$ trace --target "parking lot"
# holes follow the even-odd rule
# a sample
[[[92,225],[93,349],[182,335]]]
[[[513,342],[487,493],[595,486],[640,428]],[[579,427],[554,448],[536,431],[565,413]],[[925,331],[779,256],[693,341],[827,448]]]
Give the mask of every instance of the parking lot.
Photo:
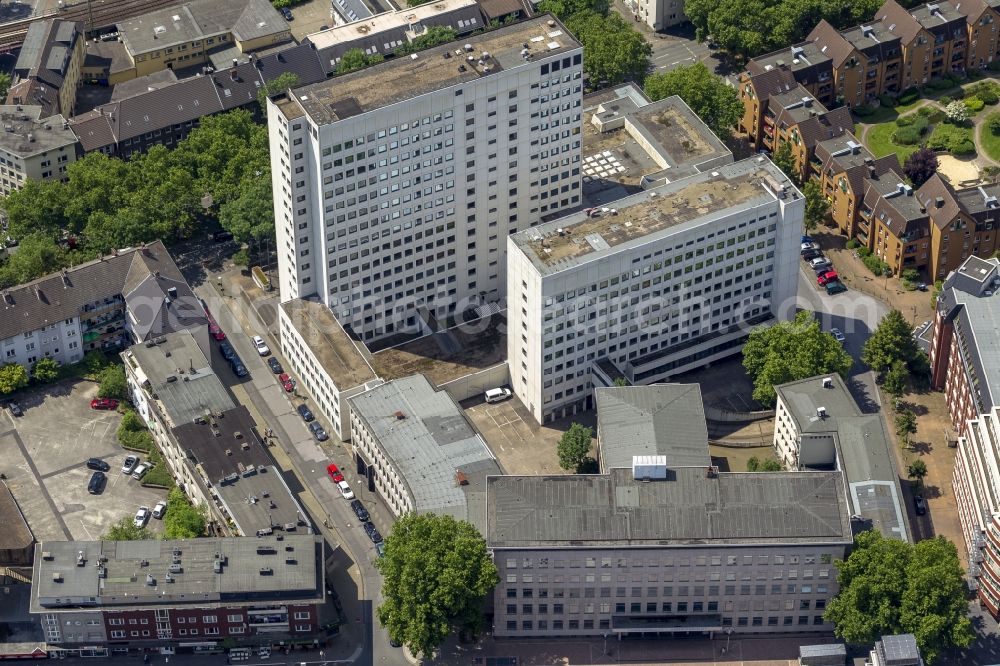
[[[126,454],[115,439],[120,416],[116,411],[93,411],[88,404],[97,392],[97,385],[91,381],[57,383],[19,397],[18,401],[25,414],[15,419],[6,408],[0,418],[0,467],[37,540],[98,539],[110,525],[126,515],[133,516],[140,504],[152,508],[158,500],[165,498],[165,491],[146,488],[120,471]],[[106,486],[100,495],[90,495],[86,487],[93,473],[83,465],[88,457],[100,458],[110,465]],[[148,526],[155,531],[163,528],[160,521],[152,520]]]
[[[590,411],[540,427],[523,404],[515,396],[501,403],[487,404],[481,396],[463,401],[462,406],[468,416],[482,435],[504,471],[509,474],[569,474],[558,465],[557,444],[563,434],[574,421],[596,429],[596,413]]]

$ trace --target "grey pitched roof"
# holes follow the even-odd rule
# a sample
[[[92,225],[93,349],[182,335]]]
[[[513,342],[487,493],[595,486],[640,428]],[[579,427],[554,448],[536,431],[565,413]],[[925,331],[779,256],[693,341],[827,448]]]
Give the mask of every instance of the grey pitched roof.
[[[696,384],[659,384],[649,386],[596,388],[595,392],[597,411],[601,469],[605,472],[613,468],[631,468],[634,455],[665,455],[668,467],[711,466],[711,460],[708,450],[708,435],[700,387]]]
[[[232,24],[232,31],[236,40],[242,42],[253,40],[270,35],[275,35],[289,31],[290,27],[283,17],[268,0],[248,0],[236,20]],[[210,5],[225,5],[225,3],[214,2]]]
[[[57,89],[61,87],[68,72],[71,59],[75,46],[82,37],[83,31],[83,23],[64,21],[59,18],[35,22],[30,25],[14,69],[15,80],[31,79],[39,81],[50,87]]]
[[[802,440],[798,463],[802,467],[816,466],[825,467],[835,465],[844,472],[853,513],[861,515],[885,536],[907,540],[906,517],[898,475],[890,449],[891,443],[881,414],[865,414],[860,410],[840,376],[835,374],[810,378],[774,387],[781,404],[787,409],[799,433],[834,437],[836,444],[836,458],[828,456],[827,449],[809,446],[814,440]],[[823,381],[828,378],[832,382],[828,388]]]
[[[108,111],[98,108],[76,116],[70,120],[70,127],[77,137],[84,152],[89,152],[116,143],[115,129],[107,112]]]
[[[410,494],[416,511],[442,513],[469,520],[483,532],[485,525],[480,519],[486,515],[481,505],[469,507],[485,500],[486,478],[502,472],[483,440],[448,393],[437,389],[421,374],[388,382],[349,399],[353,417],[359,418],[373,435],[377,445],[402,479]],[[458,475],[463,476],[468,484],[462,485],[457,482]]]
[[[176,74],[172,69],[165,69],[149,75],[116,84],[113,88],[111,101],[116,101],[130,97],[174,84],[178,81]]]
[[[321,81],[326,78],[326,69],[321,62],[320,57],[313,45],[308,43],[304,43],[262,57],[256,58],[254,63],[260,73],[262,79],[266,84],[284,73],[289,72],[295,73],[299,78],[299,85],[307,85]]]
[[[127,280],[132,276],[156,272],[169,279],[183,282],[183,278],[161,241],[156,241],[142,248],[95,260],[60,273],[55,273],[4,291],[0,304],[0,340],[31,331],[80,315],[85,305],[125,293]]]
[[[722,473],[709,476],[700,468],[667,469],[667,479],[647,481],[633,479],[631,470],[617,469],[602,475],[507,476],[489,477],[487,498],[488,544],[491,548],[611,546],[744,544],[849,543],[853,540],[841,472]]]

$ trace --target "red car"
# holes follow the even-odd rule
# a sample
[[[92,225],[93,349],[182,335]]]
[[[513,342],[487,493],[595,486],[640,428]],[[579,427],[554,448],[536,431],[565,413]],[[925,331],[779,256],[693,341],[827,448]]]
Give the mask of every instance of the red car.
[[[331,463],[327,467],[327,472],[331,479],[334,483],[338,483],[344,481],[344,477],[339,471],[337,465]]]
[[[285,391],[291,393],[294,389],[296,385],[296,381],[287,374],[289,373],[281,373],[278,378],[280,383],[283,387]]]
[[[834,271],[828,271],[816,277],[818,285],[823,286],[831,282],[839,280],[839,275]]]
[[[90,405],[92,409],[101,410],[113,410],[117,409],[119,403],[117,400],[104,398],[96,398],[91,401]]]
[[[217,341],[222,341],[226,339],[226,335],[217,324],[210,322],[209,325],[209,331],[213,338]]]

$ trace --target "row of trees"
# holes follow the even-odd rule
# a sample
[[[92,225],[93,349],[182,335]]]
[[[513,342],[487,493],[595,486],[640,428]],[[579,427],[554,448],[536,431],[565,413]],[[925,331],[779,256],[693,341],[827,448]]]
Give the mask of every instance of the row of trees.
[[[198,231],[205,214],[218,216],[220,223],[240,241],[249,242],[271,236],[274,230],[267,131],[247,110],[238,110],[203,118],[200,125],[172,151],[160,145],[127,161],[92,152],[67,168],[67,182],[27,180],[23,189],[11,193],[4,202],[12,236],[21,240],[20,248],[0,268],[0,287],[7,287],[120,248],[160,239],[169,242],[189,237]],[[78,249],[71,250],[58,242],[67,236],[78,239]],[[204,195],[212,197],[209,208],[203,206]]]

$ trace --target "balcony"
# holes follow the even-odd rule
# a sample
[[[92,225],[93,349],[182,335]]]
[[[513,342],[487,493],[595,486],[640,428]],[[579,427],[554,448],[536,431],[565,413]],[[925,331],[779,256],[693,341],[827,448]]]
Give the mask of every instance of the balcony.
[[[872,210],[865,207],[861,207],[858,212],[860,217],[865,220],[870,220],[872,214]]]

